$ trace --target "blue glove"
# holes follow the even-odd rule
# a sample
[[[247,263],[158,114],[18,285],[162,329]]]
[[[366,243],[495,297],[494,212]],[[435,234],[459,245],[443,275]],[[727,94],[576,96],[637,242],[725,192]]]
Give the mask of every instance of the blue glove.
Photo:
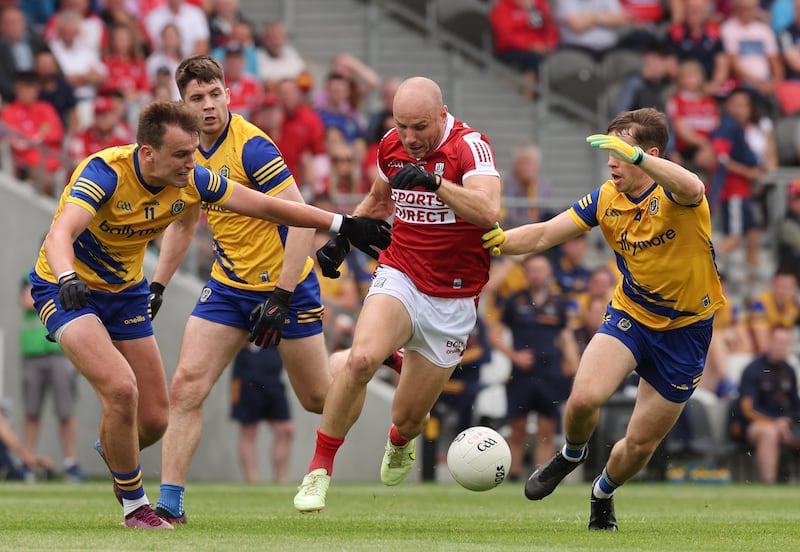
[[[281,340],[282,332],[288,316],[288,312],[293,293],[276,287],[270,297],[255,307],[251,312],[249,319],[252,329],[249,337],[249,341],[260,347],[277,346]]]

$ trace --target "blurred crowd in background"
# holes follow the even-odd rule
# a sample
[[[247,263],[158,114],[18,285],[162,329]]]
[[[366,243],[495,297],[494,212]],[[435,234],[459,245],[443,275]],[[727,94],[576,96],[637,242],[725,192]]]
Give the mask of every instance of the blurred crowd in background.
[[[650,106],[668,114],[673,136],[667,156],[697,171],[706,182],[716,230],[715,245],[723,278],[745,284],[730,291],[728,306],[718,316],[708,366],[700,387],[710,395],[736,403],[741,372],[750,361],[770,355],[773,329],[793,329],[785,361],[795,361],[800,310],[797,276],[800,272],[800,179],[783,188],[785,212],[775,213],[768,199],[769,175],[781,166],[799,165],[800,125],[779,142],[776,127],[800,113],[800,0],[498,0],[486,3],[496,59],[518,69],[528,85],[523,94],[537,102],[540,62],[553,52],[569,48],[587,52],[599,62],[613,51],[632,50],[641,55],[640,69],[620,77],[611,113]],[[77,164],[100,149],[134,142],[139,109],[151,99],[179,99],[173,72],[184,57],[204,53],[216,57],[224,66],[231,108],[265,131],[277,143],[307,202],[348,214],[376,179],[376,144],[393,125],[392,99],[401,77],[387,74],[344,51],[323,68],[292,45],[282,20],[252,21],[235,0],[82,0],[20,1],[0,0],[0,141],[8,150],[3,167],[45,195],[57,197]],[[481,316],[453,385],[443,396],[442,418],[455,409],[458,427],[480,420],[508,420],[504,392],[475,406],[481,391],[504,386],[512,373],[535,372],[545,386],[567,389],[581,351],[599,325],[619,275],[609,251],[597,251],[581,236],[544,255],[493,260],[492,276],[481,302]],[[369,284],[375,261],[354,250],[338,280],[321,278],[327,340],[332,351],[348,347],[359,306]],[[552,185],[541,177],[541,150],[532,142],[516,146],[511,166],[501,168],[507,205],[501,225],[509,228],[555,215],[536,203],[552,195]],[[559,429],[558,417],[545,406],[561,396],[530,399],[529,411],[543,415],[532,430],[525,410],[511,424],[510,445],[519,452],[532,431],[537,434],[534,458],[516,453],[512,477],[522,472],[523,463],[551,457]],[[197,274],[205,279],[213,259],[209,231],[199,229]],[[521,316],[520,305],[535,297],[535,315]],[[314,250],[330,238],[320,232]],[[492,360],[493,353],[509,360],[504,364]]]

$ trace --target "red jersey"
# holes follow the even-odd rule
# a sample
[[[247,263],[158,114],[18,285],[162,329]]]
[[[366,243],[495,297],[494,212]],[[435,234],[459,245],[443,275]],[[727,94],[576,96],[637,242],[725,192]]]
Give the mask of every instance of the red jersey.
[[[720,123],[720,111],[716,100],[711,95],[699,95],[686,92],[677,92],[669,97],[666,107],[667,116],[673,121],[682,120],[693,131],[707,138]],[[676,149],[682,152],[689,147],[676,133],[675,138]]]
[[[253,108],[261,103],[262,92],[262,88],[260,84],[253,76],[246,74],[242,74],[238,80],[225,82],[230,90],[230,102],[228,107],[231,112],[240,114],[247,119],[252,112]]]
[[[558,47],[558,25],[551,12],[549,4],[546,0],[534,0],[531,9],[526,9],[519,6],[515,0],[499,0],[492,9],[489,16],[494,38],[494,48],[497,53],[503,53],[511,51],[528,51],[532,47],[539,47],[552,49]]]
[[[64,134],[64,128],[59,114],[50,103],[43,101],[38,101],[25,105],[18,101],[14,101],[3,106],[0,118],[5,125],[25,138],[21,139],[12,134],[8,137],[15,162],[22,166],[36,169],[42,162],[47,171],[52,172],[61,167],[61,151]],[[32,140],[44,146],[46,153],[43,160],[42,150],[32,146],[25,139]]]
[[[635,22],[642,23],[647,23],[658,24],[662,22],[663,18],[663,6],[661,0],[621,0],[620,2],[625,11]]]
[[[435,193],[419,189],[391,191],[396,206],[390,246],[380,254],[379,262],[404,272],[421,292],[434,297],[457,298],[478,296],[488,279],[490,259],[489,254],[482,246],[481,236],[486,230],[463,220]],[[380,176],[386,182],[407,163],[414,163],[427,170],[461,186],[464,178],[474,175],[500,176],[495,166],[493,151],[486,136],[448,115],[444,136],[439,146],[424,158],[415,160],[408,155],[401,143],[395,129],[390,130],[381,141],[378,152],[378,168]]]
[[[285,113],[281,131],[280,139],[276,139],[276,143],[290,172],[298,179],[302,178],[301,161],[303,155],[306,151],[314,156],[325,152],[324,134],[325,130],[322,120],[315,110],[304,104],[300,104],[293,114]],[[309,184],[307,181],[301,184]]]
[[[125,59],[114,56],[106,56],[102,59],[108,70],[108,76],[102,84],[99,91],[100,95],[108,95],[114,91],[118,91],[124,93],[131,90],[144,91],[149,91],[151,87],[147,74],[145,60],[139,60]]]
[[[120,121],[108,135],[101,135],[95,127],[91,126],[79,133],[73,138],[70,149],[70,155],[77,162],[92,154],[111,147],[125,145],[129,144],[135,141],[135,134],[128,124],[124,121]]]

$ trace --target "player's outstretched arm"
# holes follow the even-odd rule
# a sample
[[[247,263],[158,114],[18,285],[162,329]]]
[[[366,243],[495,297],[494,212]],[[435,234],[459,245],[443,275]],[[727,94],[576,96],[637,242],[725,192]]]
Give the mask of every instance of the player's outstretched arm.
[[[677,202],[686,205],[692,205],[701,201],[705,191],[705,186],[696,174],[669,160],[661,157],[657,147],[652,148],[648,151],[644,151],[641,147],[629,144],[620,137],[601,134],[594,134],[585,139],[591,146],[606,150],[609,154],[622,161],[637,166],[657,183],[669,191]]]
[[[575,223],[566,210],[555,217],[545,222],[533,223],[507,230],[503,230],[498,226],[491,229],[483,235],[483,245],[485,249],[499,248],[501,253],[508,255],[517,255],[544,251],[581,234],[585,231]]]
[[[391,226],[384,220],[340,215],[308,205],[269,196],[233,182],[233,192],[223,205],[235,212],[285,225],[321,229],[342,233],[355,247],[376,258],[377,251],[387,248],[390,242]]]

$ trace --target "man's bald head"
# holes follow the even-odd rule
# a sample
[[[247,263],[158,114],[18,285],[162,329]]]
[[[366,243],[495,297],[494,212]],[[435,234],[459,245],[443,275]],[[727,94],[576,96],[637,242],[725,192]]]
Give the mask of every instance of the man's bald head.
[[[437,148],[445,132],[447,118],[447,108],[444,104],[440,87],[433,80],[423,77],[412,77],[402,82],[395,93],[393,111],[398,135],[408,154],[418,160]]]

